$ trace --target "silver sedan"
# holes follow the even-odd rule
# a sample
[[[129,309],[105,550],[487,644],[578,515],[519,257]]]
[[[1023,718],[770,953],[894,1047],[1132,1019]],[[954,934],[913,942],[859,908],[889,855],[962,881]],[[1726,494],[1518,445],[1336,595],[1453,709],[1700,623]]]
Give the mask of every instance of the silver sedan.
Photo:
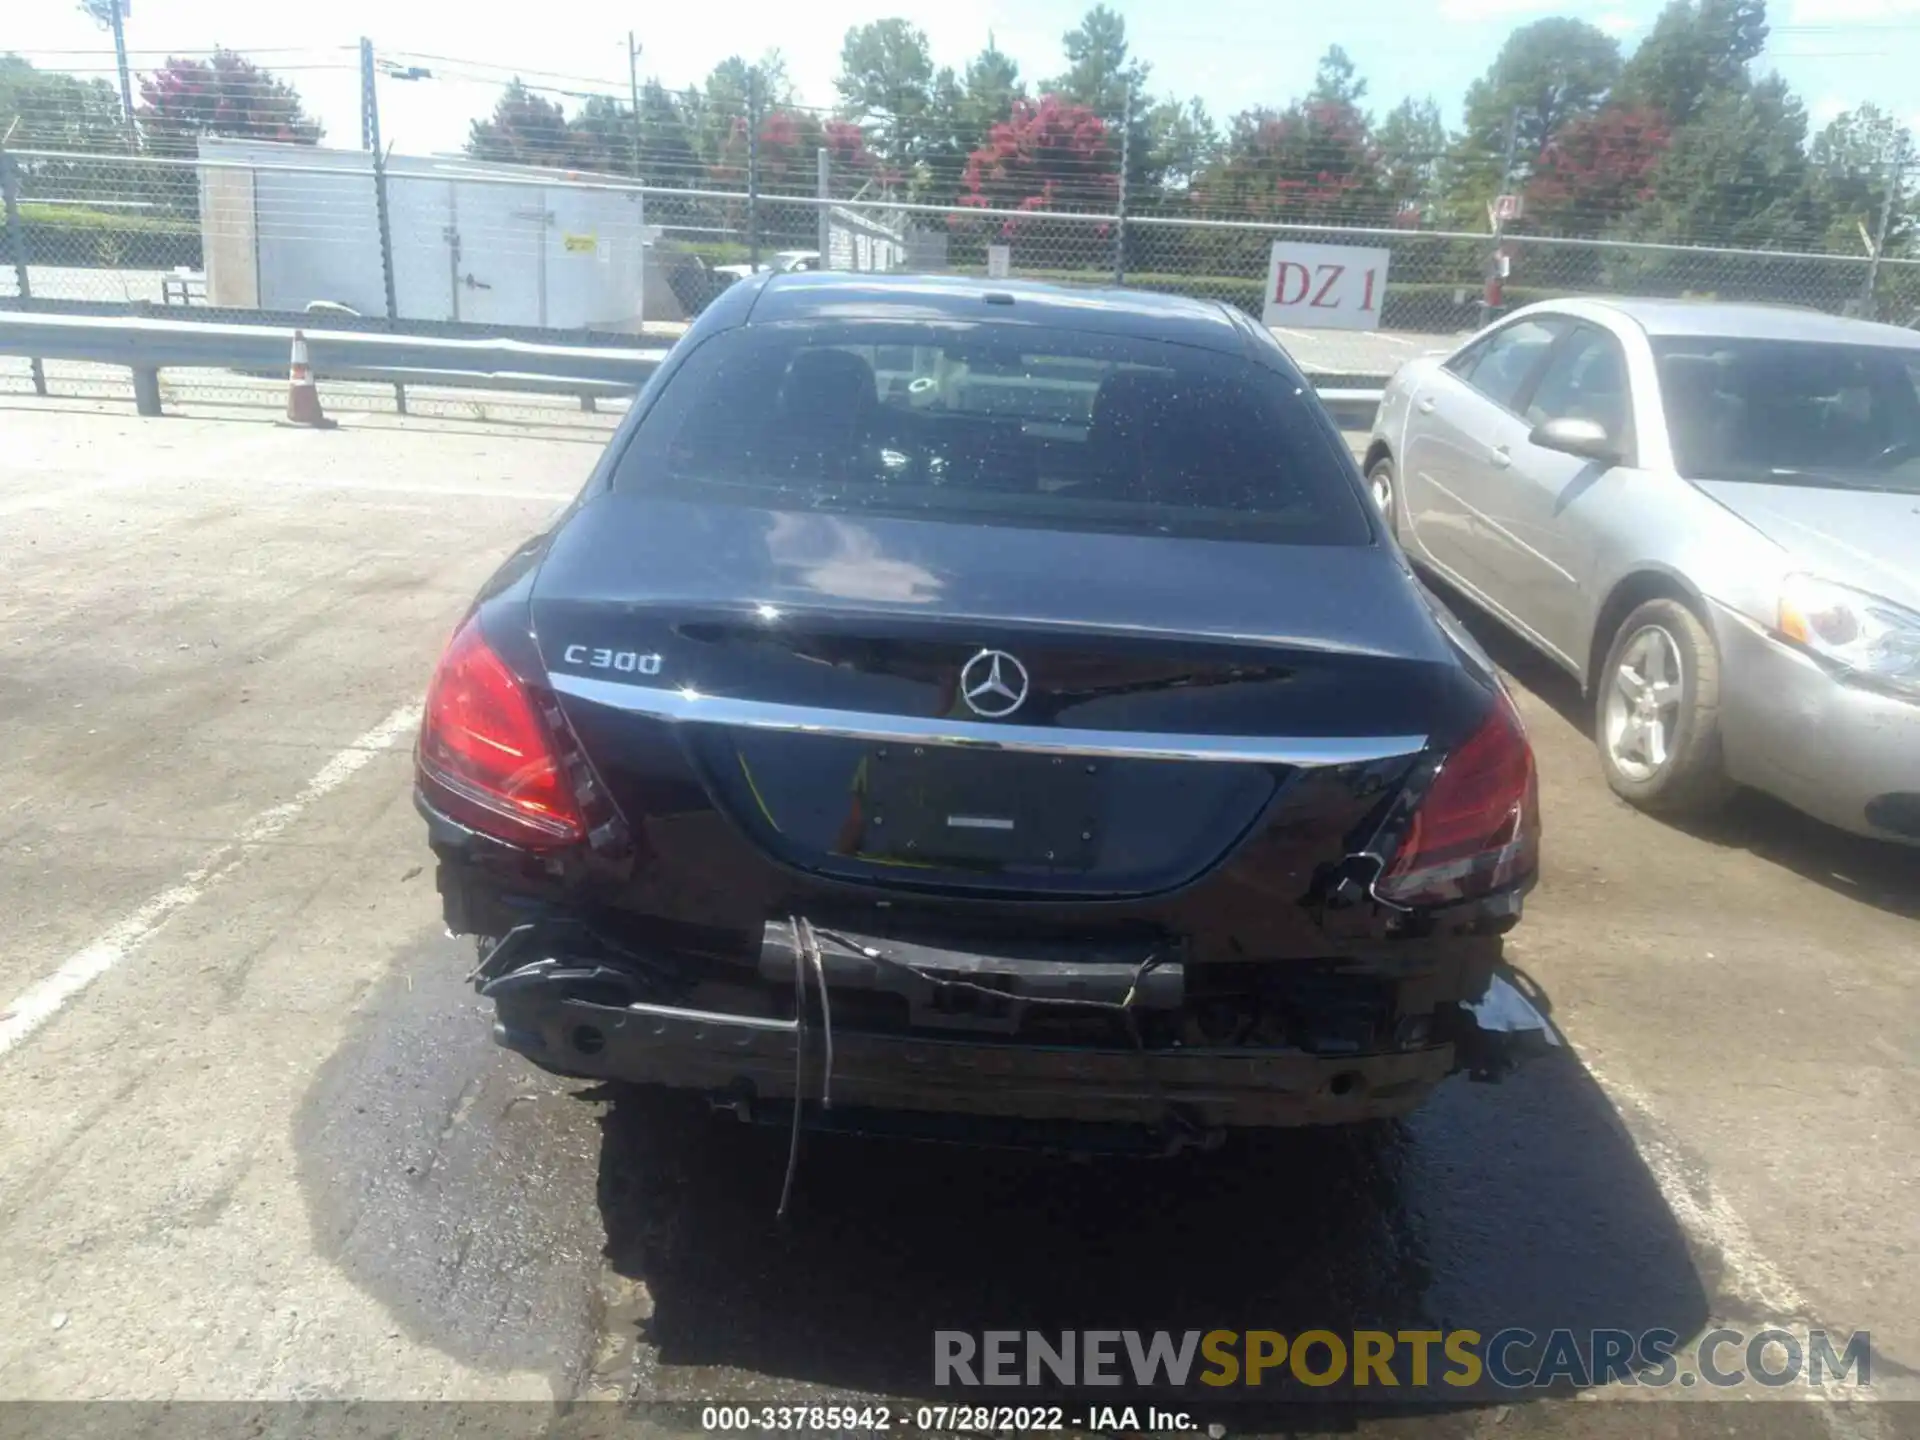
[[[1595,703],[1596,747],[1613,790],[1646,809],[1671,814],[1705,811],[1744,783],[1849,831],[1920,845],[1920,333],[1784,308],[1680,301],[1564,300],[1524,308],[1447,355],[1409,363],[1389,383],[1364,461],[1373,490],[1411,561],[1448,583],[1576,676]]]

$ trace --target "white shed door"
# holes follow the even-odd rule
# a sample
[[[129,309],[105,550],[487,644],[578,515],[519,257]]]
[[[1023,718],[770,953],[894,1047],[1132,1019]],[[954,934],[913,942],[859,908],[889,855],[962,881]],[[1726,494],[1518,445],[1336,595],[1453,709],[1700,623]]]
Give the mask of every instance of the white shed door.
[[[458,188],[452,234],[458,257],[453,269],[457,317],[464,322],[538,327],[546,324],[545,259],[552,219],[541,188],[464,182]]]

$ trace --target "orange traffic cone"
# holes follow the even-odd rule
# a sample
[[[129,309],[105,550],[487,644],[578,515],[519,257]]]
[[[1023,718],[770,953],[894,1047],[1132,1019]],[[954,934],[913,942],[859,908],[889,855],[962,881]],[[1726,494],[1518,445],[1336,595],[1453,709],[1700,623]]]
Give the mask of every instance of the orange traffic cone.
[[[306,340],[303,332],[297,329],[293,335],[291,351],[288,400],[286,414],[288,423],[315,428],[333,428],[337,423],[324,415],[311,371]]]

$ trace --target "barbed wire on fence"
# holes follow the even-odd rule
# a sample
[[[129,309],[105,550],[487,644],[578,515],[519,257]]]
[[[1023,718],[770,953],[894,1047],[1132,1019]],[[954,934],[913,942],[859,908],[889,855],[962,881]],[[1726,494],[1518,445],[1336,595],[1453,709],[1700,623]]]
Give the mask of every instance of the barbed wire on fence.
[[[1176,156],[1139,143],[1127,158],[1126,206],[1135,213],[1185,213],[1200,217],[1430,229],[1479,227],[1486,202],[1509,188],[1526,200],[1521,228],[1540,234],[1866,253],[1886,199],[1893,199],[1888,253],[1904,253],[1916,219],[1906,163],[1897,156],[1850,156],[1837,170],[1804,156],[1809,204],[1776,204],[1781,176],[1742,168],[1738,155],[1687,173],[1684,193],[1667,193],[1655,171],[1671,137],[1660,123],[1628,114],[1595,129],[1571,126],[1540,154],[1507,170],[1506,158],[1462,143],[1406,147],[1346,128],[1338,112],[1250,111],[1205,155]],[[464,148],[477,159],[624,174],[669,188],[746,188],[747,132],[756,140],[762,194],[813,194],[814,158],[821,147],[834,154],[835,176],[937,204],[1038,202],[1053,210],[1116,210],[1124,139],[1141,139],[1139,116],[1102,115],[1050,98],[1021,101],[1006,114],[847,111],[800,103],[772,83],[755,91],[753,66],[682,90],[620,77],[553,74],[428,52],[377,52],[376,83],[473,84],[491,93],[493,108],[474,114]],[[87,103],[57,86],[18,101],[16,148],[124,149],[110,50],[59,56]],[[273,73],[244,68],[238,56],[219,77],[221,95],[250,134],[262,134],[263,117],[245,112],[284,99],[278,73],[351,75],[351,46],[275,51]],[[153,50],[135,53],[143,113],[166,110],[165,95],[151,85],[174,65],[219,67],[217,60]]]
[[[858,110],[802,105],[750,67],[687,90],[626,78],[545,73],[436,54],[332,47],[275,52],[271,74],[206,56],[134,52],[142,80],[131,133],[121,111],[111,51],[64,55],[66,85],[0,92],[0,115],[16,203],[0,261],[19,252],[35,298],[82,303],[195,301],[193,284],[169,285],[174,270],[205,276],[211,255],[307,248],[314,269],[370,262],[390,273],[460,236],[446,271],[457,291],[461,256],[523,268],[543,263],[556,237],[496,216],[441,222],[399,206],[393,236],[378,242],[373,188],[421,182],[334,163],[362,137],[322,135],[281,76],[329,75],[368,88],[411,81],[476,86],[494,95],[456,156],[399,156],[388,162],[505,167],[555,195],[627,192],[640,202],[628,239],[651,254],[649,282],[681,319],[719,291],[715,268],[816,251],[820,265],[986,272],[989,246],[1008,246],[1016,272],[1070,281],[1108,280],[1217,298],[1258,313],[1272,240],[1283,237],[1384,247],[1391,261],[1382,324],[1445,331],[1475,325],[1497,248],[1488,206],[1503,193],[1519,202],[1498,236],[1509,303],[1561,294],[1625,292],[1769,300],[1906,320],[1920,309],[1920,262],[1913,254],[1915,180],[1902,153],[1821,171],[1812,158],[1794,204],[1777,204],[1773,178],[1729,168],[1690,172],[1681,194],[1660,177],[1661,135],[1629,127],[1588,151],[1570,138],[1519,166],[1462,144],[1394,150],[1305,110],[1252,114],[1208,156],[1155,154],[1134,113],[1104,116],[1053,97],[1012,100],[1004,115]],[[271,158],[217,159],[231,132],[282,147]],[[0,300],[19,295],[15,267],[0,262]],[[227,178],[244,172],[251,192],[244,206]]]

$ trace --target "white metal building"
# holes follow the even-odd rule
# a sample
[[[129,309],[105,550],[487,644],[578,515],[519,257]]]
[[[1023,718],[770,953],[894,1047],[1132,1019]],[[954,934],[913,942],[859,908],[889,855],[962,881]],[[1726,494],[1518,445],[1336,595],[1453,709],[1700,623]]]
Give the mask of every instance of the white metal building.
[[[619,178],[467,161],[395,156],[386,167],[397,317],[408,319],[637,332],[645,315],[646,231],[641,193]],[[206,137],[200,143],[200,204],[209,305],[298,312],[316,301],[344,305],[364,315],[383,316],[386,309],[371,155],[367,152]]]

